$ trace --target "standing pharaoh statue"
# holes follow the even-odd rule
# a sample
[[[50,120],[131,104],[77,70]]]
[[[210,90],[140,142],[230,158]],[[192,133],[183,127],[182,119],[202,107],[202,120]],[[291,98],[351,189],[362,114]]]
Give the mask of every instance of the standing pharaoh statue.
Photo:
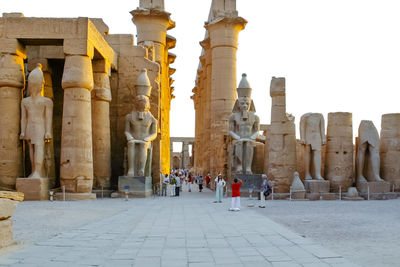
[[[52,124],[53,104],[52,100],[41,95],[44,87],[44,78],[41,64],[40,64],[29,74],[28,81],[28,92],[29,96],[21,100],[21,130],[20,139],[26,140],[29,145],[29,150],[32,172],[28,178],[44,178],[46,175],[43,168],[45,155],[45,143],[49,142],[52,138],[51,133]]]
[[[151,91],[151,87],[149,79],[147,75],[147,70],[143,69],[137,80],[136,88],[135,107],[132,112],[126,115],[125,120],[125,133],[128,143],[128,171],[127,176],[133,177],[134,176],[144,176],[146,164],[148,159],[148,151],[151,145],[151,143],[157,136],[157,121],[150,112],[150,103],[149,99]]]
[[[356,164],[357,178],[357,182],[378,182],[383,181],[379,175],[380,169],[380,157],[379,153],[380,141],[378,132],[372,121],[366,120],[362,120],[359,127],[358,145],[357,152]],[[366,175],[364,177],[364,170]]]
[[[314,179],[319,180],[325,180],[321,175],[322,156],[321,153],[322,147],[326,142],[325,130],[324,121],[323,115],[319,113],[306,113],[301,117],[300,124],[300,132],[301,142],[305,148],[304,160],[305,158],[305,180],[310,180]],[[314,171],[314,175],[312,177],[311,173],[312,169]]]
[[[260,125],[259,118],[255,113],[255,107],[252,99],[251,98],[251,88],[247,79],[247,75],[244,73],[237,89],[238,97],[235,103],[232,114],[229,119],[229,133],[234,140],[233,142],[234,146],[233,157],[233,165],[237,173],[243,173],[250,174],[252,173],[251,168],[253,157],[253,152],[257,136],[258,138]]]

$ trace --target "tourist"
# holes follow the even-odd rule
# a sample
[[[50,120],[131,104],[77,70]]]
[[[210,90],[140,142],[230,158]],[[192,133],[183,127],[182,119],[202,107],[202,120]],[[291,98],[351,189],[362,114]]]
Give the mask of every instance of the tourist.
[[[188,192],[192,192],[191,191],[192,177],[190,173],[189,175],[188,180]]]
[[[197,183],[199,188],[199,192],[202,192],[203,188],[203,180],[202,176],[198,176]]]
[[[216,188],[216,201],[213,202],[216,203],[222,203],[223,193],[223,189],[226,185],[226,183],[224,179],[223,179],[221,174],[217,174],[219,175],[215,178]]]
[[[261,208],[265,208],[265,199],[269,194],[270,187],[268,183],[267,176],[266,174],[262,174],[262,178],[263,180],[261,184],[260,191],[260,203],[259,207]]]
[[[161,175],[163,179],[162,182],[162,189],[161,196],[167,196],[167,188],[169,181],[168,174],[163,175],[162,173]]]
[[[177,173],[176,181],[175,190],[175,196],[178,197],[179,197],[179,194],[181,186],[181,179]]]
[[[206,177],[206,187],[209,187],[210,182],[211,178],[211,177],[209,172]]]
[[[176,179],[174,175],[171,172],[170,177],[170,195],[171,197],[175,196]]]
[[[235,182],[231,185],[232,189],[232,199],[230,211],[240,211],[240,188],[242,184],[242,180],[240,179],[235,178],[234,181]]]

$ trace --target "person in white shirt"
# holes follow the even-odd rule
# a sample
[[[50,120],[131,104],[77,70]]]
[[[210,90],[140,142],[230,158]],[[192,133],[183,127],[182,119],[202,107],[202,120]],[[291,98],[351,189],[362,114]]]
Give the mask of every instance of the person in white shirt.
[[[167,187],[169,183],[169,179],[167,174],[163,175],[165,174],[161,174],[162,180],[162,189],[161,196],[167,196]]]
[[[219,175],[214,180],[216,184],[216,201],[213,202],[216,203],[222,203],[223,191],[223,189],[226,185],[226,183],[224,179],[223,179],[221,174],[217,174]]]
[[[268,189],[268,185],[267,176],[266,174],[262,174],[262,178],[263,180],[261,184],[260,193],[260,203],[259,207],[261,208],[265,208],[265,203],[266,205],[265,198],[265,194],[264,194]]]

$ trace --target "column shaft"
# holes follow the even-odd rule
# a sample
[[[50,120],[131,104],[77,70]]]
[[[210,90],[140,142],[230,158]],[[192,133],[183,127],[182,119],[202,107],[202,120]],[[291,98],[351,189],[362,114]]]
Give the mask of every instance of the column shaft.
[[[92,92],[92,120],[93,156],[94,180],[93,184],[95,189],[110,189],[111,165],[111,155],[110,122],[110,116],[109,107],[111,100],[111,93],[108,73],[98,72],[94,72],[93,76],[94,78],[94,88]]]
[[[67,56],[65,60],[64,71],[62,79],[62,86],[64,90],[64,100],[62,130],[61,153],[60,180],[62,186],[65,186],[67,192],[74,193],[90,193],[93,185],[93,166],[92,143],[91,101],[91,95],[90,91],[93,87],[93,75],[91,59],[86,56]]]
[[[5,54],[0,54],[0,140],[0,187],[11,189],[15,189],[16,178],[23,175],[22,170],[22,162],[21,143],[19,139],[20,129],[20,114],[21,92],[25,84],[24,65],[23,58],[17,55]]]

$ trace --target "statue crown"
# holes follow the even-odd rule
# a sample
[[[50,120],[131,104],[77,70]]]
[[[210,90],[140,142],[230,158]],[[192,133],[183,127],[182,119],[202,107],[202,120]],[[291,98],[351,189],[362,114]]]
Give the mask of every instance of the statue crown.
[[[137,95],[144,95],[150,97],[151,91],[151,86],[150,81],[147,74],[147,71],[144,67],[138,77],[137,82],[135,86],[137,91]]]
[[[252,90],[250,85],[247,79],[247,76],[244,72],[242,75],[242,78],[237,89],[238,97],[246,97],[251,98],[251,94]]]

